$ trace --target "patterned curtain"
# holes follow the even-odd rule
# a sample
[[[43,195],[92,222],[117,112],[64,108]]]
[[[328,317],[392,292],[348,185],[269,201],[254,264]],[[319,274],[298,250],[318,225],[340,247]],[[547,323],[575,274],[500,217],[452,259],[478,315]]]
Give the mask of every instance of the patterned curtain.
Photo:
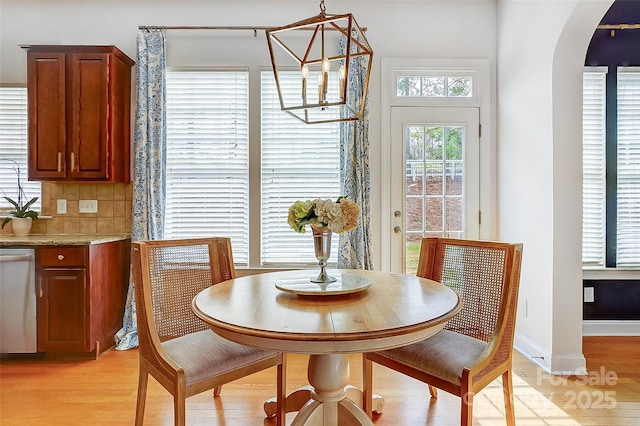
[[[134,140],[134,162],[132,228],[132,240],[154,240],[163,238],[163,232],[166,186],[166,115],[165,111],[166,101],[165,73],[166,69],[166,35],[164,30],[153,30],[145,29],[139,31],[137,38],[138,94],[138,102],[135,119]],[[138,347],[138,342],[133,280],[130,280],[122,328],[115,336],[117,350],[122,350]]]
[[[369,156],[369,106],[365,105],[364,119],[358,121],[344,122],[341,125],[340,165],[341,181],[341,194],[352,200],[360,206],[362,214],[359,226],[352,231],[340,234],[338,258],[338,268],[367,269],[373,269],[371,250],[370,221],[370,179]],[[356,104],[361,105],[363,101],[362,97],[367,65],[362,57],[354,57],[349,65],[349,93],[360,94]],[[339,49],[342,55],[346,50],[346,37],[341,37],[339,44]]]

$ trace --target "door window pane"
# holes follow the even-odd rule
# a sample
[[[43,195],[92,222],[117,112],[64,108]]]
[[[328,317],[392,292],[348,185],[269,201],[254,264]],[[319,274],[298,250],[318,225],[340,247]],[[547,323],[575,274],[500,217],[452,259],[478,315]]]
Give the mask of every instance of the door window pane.
[[[398,97],[422,97],[426,98],[453,97],[473,97],[473,78],[470,76],[398,76],[396,79],[396,92]]]
[[[464,231],[463,170],[462,156],[464,140],[464,127],[456,126],[429,126],[407,125],[405,129],[406,162],[405,191],[406,231],[407,245],[407,271],[416,267],[410,254],[423,236],[462,236]]]

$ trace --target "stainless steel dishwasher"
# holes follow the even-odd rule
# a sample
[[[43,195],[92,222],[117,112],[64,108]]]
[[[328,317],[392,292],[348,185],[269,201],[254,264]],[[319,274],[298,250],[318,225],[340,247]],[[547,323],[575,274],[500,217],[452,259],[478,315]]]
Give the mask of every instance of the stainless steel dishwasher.
[[[37,336],[35,270],[35,251],[31,248],[19,248],[0,248],[0,353],[37,353]]]

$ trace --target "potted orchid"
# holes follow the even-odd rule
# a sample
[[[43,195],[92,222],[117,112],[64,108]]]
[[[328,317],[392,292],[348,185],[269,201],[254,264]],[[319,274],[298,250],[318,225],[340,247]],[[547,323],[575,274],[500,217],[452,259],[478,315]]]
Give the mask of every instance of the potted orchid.
[[[17,190],[18,194],[15,200],[7,196],[3,196],[4,199],[11,204],[11,208],[8,212],[2,223],[1,228],[4,229],[5,225],[11,221],[14,221],[13,226],[13,233],[20,236],[29,234],[32,220],[37,220],[39,213],[31,209],[31,207],[38,199],[38,197],[27,199],[21,180],[21,176],[20,165],[13,160],[6,160],[14,163],[13,168],[17,176]]]

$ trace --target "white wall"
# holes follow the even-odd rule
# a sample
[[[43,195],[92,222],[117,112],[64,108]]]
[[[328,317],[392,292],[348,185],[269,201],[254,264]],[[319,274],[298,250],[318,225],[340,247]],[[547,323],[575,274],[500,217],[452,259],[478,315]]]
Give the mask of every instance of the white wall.
[[[595,28],[612,1],[581,1],[525,0],[500,2],[498,17],[498,194],[500,239],[523,241],[524,247],[516,346],[548,370],[582,372],[585,366],[581,340],[582,304],[581,246],[582,188],[582,90],[581,77],[587,47]]]

